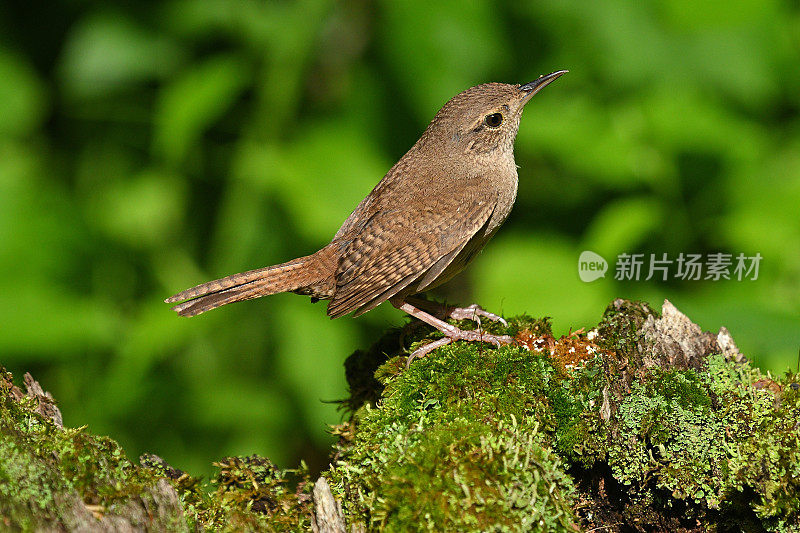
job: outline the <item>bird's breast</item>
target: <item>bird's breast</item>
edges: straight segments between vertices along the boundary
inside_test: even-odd
[[[518,177],[516,167],[512,159],[510,167],[500,168],[488,179],[495,189],[497,196],[497,203],[493,213],[487,224],[486,232],[488,240],[505,221],[510,213],[516,200],[518,184]]]

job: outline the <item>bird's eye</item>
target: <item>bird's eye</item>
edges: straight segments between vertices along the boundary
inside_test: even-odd
[[[485,116],[484,123],[491,128],[495,128],[499,127],[502,123],[503,119],[503,115],[500,113],[495,113]]]

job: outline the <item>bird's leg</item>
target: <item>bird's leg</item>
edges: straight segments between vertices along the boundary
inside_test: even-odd
[[[480,326],[482,317],[495,322],[499,322],[507,327],[508,325],[505,319],[495,314],[482,309],[478,304],[473,304],[467,307],[460,307],[450,306],[421,298],[413,297],[409,297],[404,300],[410,303],[417,308],[432,314],[456,320],[471,320],[475,322]]]
[[[401,299],[392,299],[391,302],[393,306],[430,325],[443,333],[445,337],[424,346],[414,351],[407,360],[407,368],[416,359],[424,356],[433,350],[457,340],[485,342],[500,346],[506,344],[511,344],[515,342],[513,338],[507,335],[496,335],[485,333],[479,329],[466,331],[460,329],[420,309]]]

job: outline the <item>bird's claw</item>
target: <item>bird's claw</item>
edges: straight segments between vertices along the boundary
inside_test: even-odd
[[[499,322],[507,328],[508,324],[506,320],[500,316],[485,310],[477,304],[473,304],[463,308],[456,307],[451,309],[449,313],[449,318],[457,320],[471,320],[475,322],[479,325],[481,324],[481,316],[493,322]]]
[[[457,340],[484,342],[490,343],[497,347],[508,344],[514,344],[515,340],[511,336],[505,335],[496,335],[484,333],[480,330],[468,330],[466,331],[454,328],[445,333],[445,337],[429,343],[419,348],[409,355],[406,365],[407,370],[414,360],[423,357],[434,350]]]

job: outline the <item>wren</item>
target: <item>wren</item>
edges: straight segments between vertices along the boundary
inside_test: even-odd
[[[516,198],[518,178],[513,149],[523,108],[540,90],[567,72],[562,69],[523,85],[488,83],[469,88],[444,104],[419,139],[351,213],[328,245],[313,254],[276,265],[236,274],[189,288],[165,300],[180,316],[194,316],[220,306],[282,292],[293,292],[309,296],[316,300],[329,300],[327,314],[334,319],[352,312],[357,316],[387,302],[441,331],[445,336],[413,352],[407,362],[455,340],[488,342],[497,345],[513,343],[512,337],[460,329],[424,309],[432,303],[411,297],[446,282],[468,265],[508,217]],[[445,307],[444,317],[480,321],[480,317],[505,322],[502,318],[473,305],[466,308]]]

